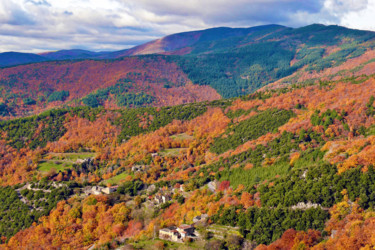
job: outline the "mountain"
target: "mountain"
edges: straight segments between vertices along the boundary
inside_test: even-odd
[[[75,49],[76,50],[64,50],[53,52],[49,52],[38,54],[26,53],[12,52],[8,52],[0,53],[0,67],[6,67],[25,64],[35,63],[47,61],[70,60],[84,59],[88,59],[97,58],[108,53],[109,52],[91,52],[91,51]]]
[[[123,56],[153,54],[171,54],[182,55],[191,53],[200,50],[199,52],[205,52],[211,50],[210,48],[216,43],[223,44],[222,41],[225,41],[229,39],[242,39],[245,37],[250,37],[259,38],[269,33],[286,29],[286,27],[278,25],[266,25],[264,26],[260,26],[248,28],[234,28],[222,27],[190,32],[186,32],[170,35],[127,50],[122,53],[117,55],[117,57]],[[235,46],[235,44],[226,44],[229,48]]]
[[[371,62],[375,39],[375,32],[355,30],[333,25],[328,26],[315,24],[299,28],[290,28],[278,25],[269,25],[247,28],[218,28],[174,34],[124,51],[98,53],[79,50],[62,51],[40,55],[57,61],[49,61],[0,69],[0,84],[4,87],[0,102],[8,107],[4,113],[17,116],[62,105],[81,105],[114,107],[157,106],[180,104],[188,102],[209,100],[235,97],[251,93],[267,86],[291,84],[302,81],[314,81],[338,79],[360,74],[366,67],[366,73],[373,71]]]
[[[74,50],[62,50],[54,52],[48,52],[39,54],[49,60],[69,60],[82,59],[86,59],[95,58],[107,53],[108,52],[95,52],[84,50],[76,49],[72,49]]]
[[[34,54],[29,53],[9,52],[3,52],[5,53],[0,53],[0,67],[17,65],[21,64],[25,64],[39,62],[46,61],[47,59],[41,56]]]
[[[231,97],[253,92],[262,87],[297,72],[313,71],[318,73],[325,69],[337,66],[348,60],[362,55],[373,48],[375,33],[348,29],[336,26],[311,25],[297,29],[282,29],[267,33],[253,34],[248,36],[224,39],[219,42],[213,42],[203,43],[194,47],[190,54],[173,58],[193,82],[202,85],[209,85],[216,89],[222,97]]]
[[[231,28],[225,27],[213,28],[199,31],[185,32],[171,35],[134,47],[134,48],[110,52],[94,52],[80,49],[64,50],[34,54],[19,53],[19,55],[8,53],[4,53],[4,58],[0,66],[11,66],[19,64],[32,63],[44,61],[69,60],[84,59],[114,59],[129,56],[153,54],[188,54],[193,47],[205,46],[204,43],[218,41],[232,37],[241,37],[256,33],[260,36],[272,31],[285,29],[286,27],[278,25],[266,25],[262,26],[247,28]],[[20,57],[20,59],[15,58]]]

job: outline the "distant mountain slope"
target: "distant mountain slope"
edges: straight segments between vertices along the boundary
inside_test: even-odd
[[[354,30],[336,26],[311,25],[298,29],[284,28],[260,35],[250,35],[241,37],[229,38],[218,41],[199,44],[194,47],[190,55],[171,57],[183,70],[193,82],[202,85],[209,85],[216,89],[223,97],[231,97],[250,93],[268,84],[299,71],[306,71],[319,72],[328,68],[337,66],[350,59],[363,55],[366,51],[371,50],[375,47],[375,32]]]
[[[308,45],[315,45],[319,44],[328,45],[337,45],[345,35],[349,39],[353,39],[363,41],[374,38],[374,32],[349,29],[347,28],[334,25],[327,26],[320,24],[314,24],[295,29],[279,25],[272,24],[247,28],[236,28],[220,27],[203,30],[179,33],[170,35],[135,47],[127,50],[114,52],[115,57],[153,54],[174,54],[179,55],[205,53],[210,52],[210,53],[225,49],[231,49],[250,45],[254,43],[261,43],[267,41],[275,41],[286,40],[284,41],[297,40],[299,44],[304,43]]]
[[[220,27],[197,31],[179,33],[167,36],[127,50],[123,52],[123,54],[117,56],[143,55],[148,54],[189,54],[195,48],[202,50],[202,46],[207,46],[216,41],[226,40],[226,39],[253,35],[257,37],[260,37],[270,32],[273,32],[277,30],[283,30],[287,28],[279,25],[266,25],[264,26],[260,26],[248,28],[236,28]],[[232,44],[227,47],[232,47],[236,44]]]
[[[174,34],[122,52],[116,52],[113,56],[131,56],[147,54],[159,54],[168,55],[167,59],[176,63],[187,75],[191,81],[200,85],[209,85],[218,91],[222,97],[233,97],[253,92],[262,87],[296,73],[305,75],[305,72],[319,72],[332,67],[336,67],[350,59],[358,57],[375,47],[375,32],[356,30],[334,25],[327,26],[319,24],[313,24],[308,26],[294,29],[278,25],[268,25],[249,28],[218,28]]]
[[[8,107],[3,110],[13,110],[15,115],[21,115],[28,112],[51,108],[65,104],[74,105],[81,104],[81,98],[88,96],[82,103],[92,106],[103,105],[107,107],[138,106],[145,104],[156,106],[174,105],[191,102],[219,99],[220,97],[215,90],[208,86],[193,85],[182,71],[172,62],[168,62],[160,58],[153,60],[149,58],[138,58],[131,57],[118,60],[90,60],[45,62],[0,69],[0,103],[6,103]]]
[[[329,26],[315,24],[296,29],[277,25],[270,25],[247,28],[218,28],[175,34],[126,50],[100,53],[81,50],[70,50],[46,53],[30,58],[36,60],[50,60],[48,62],[17,66],[0,70],[0,103],[4,114],[14,114],[21,115],[28,111],[53,107],[65,104],[74,105],[83,104],[94,107],[101,106],[112,107],[155,105],[153,106],[173,105],[189,102],[235,97],[251,93],[270,84],[290,84],[301,80],[311,82],[329,79],[334,80],[353,75],[357,75],[365,69],[366,74],[375,73],[371,56],[375,46],[375,32],[355,30],[333,25]],[[13,60],[21,55],[16,53]],[[347,65],[340,70],[341,65]]]
[[[32,63],[46,61],[47,59],[42,56],[41,56],[34,54],[28,53],[10,52],[6,52],[4,53],[0,53],[0,67],[17,65],[22,64]]]
[[[105,52],[95,52],[84,50],[76,49],[72,49],[74,50],[62,50],[54,52],[50,52],[39,54],[42,56],[49,59],[50,60],[68,60],[81,59],[85,59],[94,58],[107,53]]]
[[[12,52],[8,52],[0,53],[0,67],[6,67],[20,65],[25,64],[42,62],[47,61],[74,60],[85,59],[90,59],[99,58],[104,55],[104,58],[116,58],[116,56],[109,56],[113,53],[105,52],[95,52],[84,50],[75,49],[71,50],[63,50],[52,52],[47,52],[39,54],[26,53]]]

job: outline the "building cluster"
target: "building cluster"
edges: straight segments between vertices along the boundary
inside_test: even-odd
[[[193,241],[197,239],[198,238],[196,234],[194,226],[190,225],[183,224],[177,227],[173,226],[165,228],[159,230],[159,238],[165,240],[182,243],[190,240]]]
[[[161,194],[156,194],[154,197],[154,203],[157,205],[165,203],[172,200],[171,194],[165,194],[159,193]]]
[[[163,189],[159,191],[154,195],[150,195],[149,198],[155,205],[158,205],[163,204],[172,200],[173,195],[181,192],[180,189],[181,188],[163,188]],[[153,185],[152,185],[147,189],[148,193],[152,193],[154,192],[156,187]]]
[[[183,242],[190,241],[194,241],[198,239],[199,239],[199,235],[196,231],[195,229],[195,225],[202,225],[202,223],[207,223],[209,217],[207,214],[203,214],[198,216],[194,217],[193,222],[195,222],[191,225],[183,224],[177,227],[173,226],[165,228],[159,230],[159,238],[165,240],[182,243]]]
[[[105,187],[97,186],[91,186],[84,188],[84,193],[87,195],[94,195],[105,194],[109,194],[113,193],[117,191],[118,186]]]

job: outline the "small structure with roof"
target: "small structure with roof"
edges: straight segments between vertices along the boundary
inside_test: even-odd
[[[178,227],[173,226],[166,228],[160,229],[159,232],[159,238],[162,239],[177,242],[183,242],[189,239],[194,240],[198,238],[196,234],[195,233],[195,228],[191,225],[183,224]]]
[[[207,188],[212,192],[215,193],[218,185],[217,186],[217,181],[212,181],[207,184]]]
[[[195,228],[193,226],[185,224],[180,225],[177,229],[177,230],[180,234],[183,239],[184,239],[189,236],[194,235]]]
[[[201,215],[194,217],[193,220],[194,223],[205,222],[207,221],[208,217],[208,215],[206,214],[201,214]]]
[[[156,204],[162,204],[167,202],[171,200],[172,199],[170,194],[159,194],[155,195],[155,196],[154,200]]]
[[[116,191],[118,187],[119,186],[105,187],[97,186],[93,186],[91,187],[85,187],[84,190],[83,190],[86,195],[95,195],[106,194],[110,194]]]
[[[174,226],[170,226],[172,227],[164,228],[159,230],[159,238],[165,240],[173,241],[176,242],[180,242],[182,241],[176,227]]]
[[[102,191],[103,187],[97,186],[93,186],[91,189],[91,194],[96,195],[98,195],[102,193]]]
[[[112,187],[108,187],[102,188],[102,192],[106,194],[110,194],[116,192],[118,187],[119,186],[110,186]]]

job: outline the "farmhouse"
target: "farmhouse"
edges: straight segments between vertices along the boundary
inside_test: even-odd
[[[97,186],[93,186],[89,192],[91,191],[91,194],[98,195],[102,193],[102,189],[104,188]]]
[[[181,225],[177,228],[178,233],[180,233],[181,237],[184,239],[189,236],[193,236],[194,234],[195,229],[194,227],[190,225],[183,224]]]
[[[181,240],[179,233],[177,232],[177,228],[173,226],[172,227],[164,228],[159,230],[159,238],[165,240],[173,241],[176,242],[180,242]]]
[[[109,187],[106,187],[102,189],[102,192],[106,194],[110,194],[116,192],[116,191],[118,187],[119,186],[113,186]]]
[[[118,186],[107,187],[93,186],[92,187],[88,187],[84,188],[84,193],[87,195],[95,195],[106,194],[110,194],[116,191],[118,187]]]
[[[177,242],[183,242],[187,240],[187,239],[191,239],[192,240],[197,239],[197,236],[195,234],[195,229],[194,227],[190,225],[183,224],[178,227],[172,226],[173,227],[164,228],[159,230],[159,238],[162,239]]]

